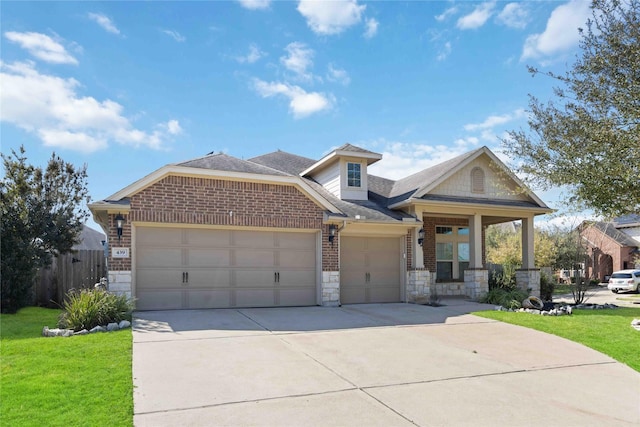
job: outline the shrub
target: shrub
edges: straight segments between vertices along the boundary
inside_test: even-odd
[[[502,306],[508,309],[517,309],[521,307],[521,302],[528,297],[527,293],[517,288],[513,289],[496,288],[488,291],[485,295],[480,298],[480,302],[483,303],[498,305]]]
[[[490,276],[489,281],[489,289],[504,289],[509,290],[516,289],[516,281],[515,266],[508,264],[502,266],[502,271],[493,271]]]
[[[70,291],[66,296],[65,301],[62,307],[64,311],[61,315],[58,322],[58,327],[70,329],[77,331],[84,329],[88,330],[96,326],[102,325],[123,320],[131,320],[131,316],[133,309],[133,302],[123,295],[116,295],[103,290],[84,289],[79,291]]]
[[[540,285],[541,299],[544,301],[552,301],[554,289],[555,289],[555,284],[552,278],[550,278],[546,275],[542,273],[540,281]]]

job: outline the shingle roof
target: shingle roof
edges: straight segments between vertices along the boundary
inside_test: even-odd
[[[274,152],[248,159],[248,161],[285,172],[292,175],[299,175],[304,170],[317,162],[315,160],[289,153],[278,150]]]
[[[593,225],[595,227],[603,233],[608,236],[622,246],[635,247],[639,247],[639,242],[630,236],[623,232],[619,230],[615,227],[614,223],[606,222],[594,222]]]
[[[280,170],[258,164],[257,163],[240,159],[222,153],[209,155],[201,158],[191,160],[176,164],[178,166],[217,170],[224,171],[250,173],[265,175],[273,175],[286,176],[290,174]]]
[[[614,219],[613,222],[617,228],[621,228],[635,226],[640,225],[640,214],[629,214]]]
[[[348,143],[345,144],[335,149],[334,151],[344,151],[360,153],[372,154],[379,155],[379,153],[377,153],[352,145]]]
[[[85,225],[84,225],[80,234],[79,238],[79,242],[73,245],[72,250],[102,250],[103,248],[102,241],[106,241],[106,236],[98,231],[95,230]]]

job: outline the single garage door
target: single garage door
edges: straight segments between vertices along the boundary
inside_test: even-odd
[[[316,233],[217,230],[189,228],[137,227],[136,232],[136,308],[142,310],[185,309],[247,307],[299,306],[316,304]]]
[[[345,236],[340,239],[340,299],[342,304],[397,302],[401,301],[401,239],[396,237],[351,237]]]

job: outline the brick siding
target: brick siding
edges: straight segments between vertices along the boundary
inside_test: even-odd
[[[323,229],[323,237],[328,235],[328,227],[323,227],[323,210],[294,186],[288,185],[246,182],[194,177],[168,176],[131,197],[130,203],[131,209],[128,215],[123,214],[126,219],[121,240],[118,241],[114,219],[115,215],[110,215],[110,226],[109,239],[112,246],[131,247],[131,222],[140,222],[263,227],[299,229]],[[323,270],[337,270],[337,236],[333,248],[323,239]],[[109,270],[131,270],[131,259],[110,259]]]

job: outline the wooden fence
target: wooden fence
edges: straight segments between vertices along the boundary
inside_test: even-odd
[[[74,253],[62,255],[54,259],[50,267],[40,269],[34,284],[34,304],[42,306],[55,306],[62,303],[65,295],[70,289],[92,288],[101,278],[106,276],[104,250],[81,250]]]

